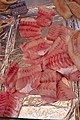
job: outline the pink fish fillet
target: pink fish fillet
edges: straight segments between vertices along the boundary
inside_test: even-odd
[[[16,97],[20,99],[21,97],[21,99],[28,96],[28,94],[27,93],[23,93],[16,90],[13,94],[15,98]]]
[[[52,20],[43,15],[39,15],[37,18],[37,24],[41,26],[42,27],[47,27],[51,25],[52,24]]]
[[[44,70],[46,71],[42,72],[42,76],[40,82],[43,83],[58,82],[57,81],[61,80],[62,76],[61,74],[56,71],[50,69],[46,69]]]
[[[40,38],[42,39],[34,40],[36,39],[32,39],[28,41],[19,47],[21,48],[21,49],[24,53],[27,52],[28,49],[33,49],[31,50],[37,49],[38,51],[44,49],[42,48],[46,48],[53,44],[53,42],[49,41],[46,39]]]
[[[50,97],[43,95],[41,95],[42,100],[46,101],[48,103],[52,103],[57,101],[57,98]]]
[[[46,27],[51,25],[53,16],[55,15],[54,11],[52,9],[44,7],[39,7],[38,10],[37,20],[37,24],[41,26],[42,27]]]
[[[10,63],[7,70],[6,71],[3,77],[3,84],[6,86],[7,90],[8,91],[12,93],[15,92],[15,85],[18,78],[17,79],[17,74],[19,67],[18,63],[14,61]]]
[[[21,50],[25,53],[24,56],[24,58],[28,58],[35,59],[39,58],[40,56],[44,56],[47,52],[51,46],[53,42],[49,41],[45,39],[38,39],[40,40],[35,40],[27,43],[27,41],[25,44],[21,46]]]
[[[18,74],[14,75],[10,82],[5,82],[2,84],[4,84],[6,88],[6,92],[7,91],[11,93],[14,93],[16,90],[16,88],[15,88],[18,77],[17,75]]]
[[[60,24],[58,25],[54,25],[50,26],[49,30],[48,31],[47,39],[53,41],[53,42],[59,37],[64,41],[67,43],[69,41],[70,37],[71,34],[73,30],[71,28],[67,27],[63,26],[65,25]]]
[[[76,97],[76,96],[71,87],[72,86],[69,86],[65,83],[63,81],[59,81],[57,85],[57,96],[58,100],[65,101],[73,99],[77,98]]]
[[[63,46],[66,46],[64,41],[60,38],[57,38],[55,42],[54,42],[47,55],[43,57],[43,69],[48,68],[55,70],[60,70],[62,68],[67,68],[74,65],[73,64],[73,63],[70,57],[69,56],[68,52],[66,47]]]
[[[26,62],[28,64],[32,66],[33,65],[41,64],[42,62],[41,58],[40,58],[33,60],[32,59],[27,57],[28,56],[23,56],[23,58]]]
[[[16,83],[16,91],[17,89],[20,93],[22,89],[22,92],[26,92],[26,93],[33,89],[34,88],[38,87],[38,86],[40,83],[41,74],[42,68],[41,70],[41,65],[39,64],[40,65],[35,65],[28,67],[21,67],[18,72],[18,79]]]
[[[78,70],[70,74],[69,78],[70,80],[75,82],[80,81],[80,70],[79,72]]]
[[[52,18],[55,14],[53,10],[53,9],[45,7],[41,6],[43,7],[38,7],[38,14],[40,14],[52,19]]]
[[[4,75],[4,77],[5,81],[10,82],[10,81],[12,78],[17,72],[19,68],[19,66],[17,62],[14,61],[10,63],[7,70],[6,71]]]
[[[61,26],[63,25],[55,25],[57,26],[51,25],[48,31],[47,38],[49,40],[53,41],[54,42],[59,36],[60,30],[61,32]]]
[[[0,95],[0,117],[18,117],[18,114],[22,105],[19,99],[14,97],[14,95],[7,92],[1,92]]]
[[[37,95],[41,95],[41,98],[44,100],[49,103],[49,102],[53,102],[57,100],[57,92],[56,94],[57,90],[56,88],[57,82],[61,81],[62,75],[59,73],[55,71],[48,69],[46,69],[46,70],[42,72],[42,76],[40,80],[40,82],[41,84],[35,89],[30,92],[30,94]]]
[[[21,37],[26,38],[35,37],[41,35],[41,29],[39,25],[37,25],[37,23],[35,19],[33,18],[22,18],[20,22],[19,30]]]
[[[40,87],[36,87],[38,88],[33,90],[29,93],[35,95],[39,95],[49,97],[53,97],[51,98],[56,99],[57,98],[56,93],[56,82],[48,82],[50,83],[46,82],[44,83],[42,83],[38,86]]]

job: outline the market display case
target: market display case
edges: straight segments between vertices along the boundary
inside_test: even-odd
[[[16,18],[15,16],[13,22],[8,26],[10,27],[6,29],[4,33],[1,33],[1,42],[6,38],[5,50],[3,61],[3,63],[1,67],[1,76],[3,76],[8,67],[9,64],[13,61],[17,61],[20,67],[28,67],[28,66],[27,62],[23,59],[22,59],[24,54],[23,53],[20,48],[20,45],[25,43],[25,42],[29,40],[29,38],[23,38],[20,33],[20,22],[22,18],[27,19],[25,18],[32,19],[36,19],[38,12],[38,7],[43,5],[53,10],[55,14],[55,15],[52,20],[52,25],[55,26],[62,24],[66,27],[69,27],[73,29],[74,30],[79,30],[80,22],[78,18],[72,17],[72,18],[68,20],[64,20],[57,12],[53,2],[53,0],[35,0],[35,2],[32,2],[32,0],[26,0],[28,11],[26,14],[27,15],[18,15]],[[62,120],[79,120],[79,113],[80,91],[80,85],[79,81],[77,82],[68,81],[68,82],[72,88],[74,93],[77,95],[76,99],[69,100],[63,101],[59,101],[59,100],[52,102],[49,103],[44,100],[42,100],[40,95],[26,95],[25,97],[19,98],[17,99],[18,103],[16,103],[17,105],[17,113],[13,112],[12,118],[19,117],[17,118],[40,119],[45,119]],[[45,38],[48,33],[49,27],[42,27],[42,37]],[[1,86],[1,91],[4,91],[5,87],[2,83]],[[6,115],[2,117],[10,117],[5,114]],[[3,17],[1,14],[1,17],[5,18],[5,14]],[[5,37],[2,36],[4,34]],[[10,15],[9,17],[11,17]],[[8,35],[5,35],[6,34]],[[3,54],[2,55],[3,57]]]

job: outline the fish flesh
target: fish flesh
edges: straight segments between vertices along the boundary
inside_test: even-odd
[[[43,7],[39,7],[38,10],[37,20],[37,24],[42,27],[47,27],[51,25],[52,23],[52,19],[54,15],[55,17],[55,14],[53,10],[49,8]]]
[[[37,39],[39,40],[34,40],[33,42],[33,40],[29,42],[27,42],[24,44],[20,46],[21,50],[25,53],[23,57],[26,58],[36,59],[40,57],[45,55],[49,49],[50,46],[51,48],[51,44],[54,42],[44,39]]]
[[[75,82],[80,81],[80,71],[78,70],[69,75],[69,78],[70,80]]]
[[[62,68],[67,68],[74,65],[74,64],[69,55],[66,47],[63,46],[66,46],[65,42],[63,41],[59,38],[58,37],[55,41],[55,42],[49,51],[47,55],[43,57],[43,69],[49,68],[55,70],[60,70]]]
[[[50,102],[58,101],[59,100],[63,101],[71,99],[75,99],[76,97],[76,96],[71,87],[67,81],[68,80],[64,78],[63,80],[63,76],[59,73],[55,71],[48,69],[46,69],[42,74],[41,81],[40,79],[41,84],[35,89],[30,92],[30,94],[37,95],[41,95],[41,98],[49,103]],[[71,92],[68,92],[69,91]]]
[[[41,74],[42,68],[41,70],[41,65],[39,64],[37,65],[35,65],[27,67],[20,67],[18,73],[18,79],[16,83],[16,90],[21,92],[22,89],[23,92],[26,91],[26,93],[30,92],[31,90],[38,87],[40,83]]]
[[[52,41],[55,42],[55,40],[59,37],[64,41],[67,43],[69,41],[71,34],[73,30],[69,27],[66,27],[62,24],[54,25],[54,24],[50,26],[48,31],[47,38],[47,39]]]
[[[12,92],[12,93],[15,92],[15,85],[18,78],[17,79],[17,74],[19,67],[18,63],[15,61],[11,62],[8,66],[8,67],[3,76],[3,82],[2,80],[3,84],[6,86],[7,91]]]
[[[61,80],[62,76],[61,74],[55,71],[48,69],[46,69],[46,70],[42,72],[41,78],[40,81],[40,85],[35,89],[30,92],[30,94],[35,94],[40,95],[44,97],[44,96],[47,97],[52,97],[54,101],[56,98],[56,90],[57,92],[56,87],[57,82]]]
[[[76,96],[71,87],[72,86],[67,85],[66,82],[60,81],[57,83],[57,96],[58,100],[62,101],[74,99],[76,98]]]
[[[22,18],[20,22],[19,28],[19,32],[22,38],[29,38],[39,36],[41,35],[41,29],[39,25],[37,25],[37,23],[35,19],[33,18],[25,18],[27,19],[23,18]]]
[[[18,117],[18,114],[20,110],[22,105],[22,101],[19,99],[14,97],[14,95],[8,92],[3,91],[1,92],[0,93],[0,117]]]

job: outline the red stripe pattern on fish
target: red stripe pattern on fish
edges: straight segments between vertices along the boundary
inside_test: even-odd
[[[67,51],[66,47],[63,46],[66,46],[64,42],[64,41],[61,40],[61,38],[57,38],[53,45],[46,56],[43,58],[43,69],[49,68],[55,70],[60,70],[62,68],[67,68],[74,65],[70,57],[69,56],[68,52]]]
[[[61,77],[60,74],[55,71],[48,69],[46,69],[46,70],[42,72],[41,78],[40,81],[40,85],[35,89],[30,92],[30,94],[38,94],[42,96],[51,97],[54,99],[57,99],[56,90],[56,84],[59,79],[60,81]],[[57,80],[57,81],[56,81],[56,80]]]
[[[16,90],[17,90],[23,93],[27,93],[27,94],[33,89],[38,87],[40,83],[41,74],[42,68],[41,70],[41,65],[39,64],[40,65],[35,65],[28,67],[24,68],[26,67],[20,67],[18,73],[18,79],[16,83]]]
[[[55,17],[55,14],[53,10],[49,8],[43,7],[39,7],[38,10],[37,20],[37,24],[41,26],[42,27],[47,27],[51,25],[52,23],[52,19],[54,15]]]
[[[24,54],[23,58],[26,59],[24,58],[36,59],[40,57],[45,55],[49,49],[49,46],[50,48],[53,42],[49,41],[45,39],[39,39],[37,40],[31,40],[30,42],[26,42],[26,43],[20,46],[22,51],[24,52]]]
[[[21,37],[25,38],[29,38],[34,37],[35,38],[37,36],[41,36],[41,30],[39,24],[38,26],[36,20],[32,18],[31,19],[29,18],[24,19],[26,18],[22,18],[20,22],[19,30]]]
[[[62,81],[59,81],[57,84],[57,96],[58,100],[62,101],[69,100],[76,98],[76,96],[71,87],[72,86],[65,85],[67,84]]]
[[[12,94],[8,92],[3,91],[3,92],[0,93],[0,117],[18,117],[18,115],[20,111],[20,109],[22,105],[22,101],[14,97],[14,94]]]
[[[65,79],[63,83],[62,78],[64,77],[59,73],[55,71],[48,69],[46,69],[43,73],[42,71],[42,76],[40,82],[41,84],[35,89],[30,92],[30,94],[32,94],[37,95],[35,94],[39,95],[37,94],[41,95],[42,99],[48,102],[49,104],[49,102],[53,102],[58,100],[62,100],[63,101],[72,99],[76,98],[76,96],[72,89],[72,88],[68,83],[67,80],[65,82]],[[66,84],[64,83],[66,83],[68,84]]]
[[[18,116],[19,111],[22,104],[19,103],[20,98],[25,98],[23,97],[30,95],[28,94],[39,95],[41,96],[43,100],[47,101],[48,103],[51,102],[62,101],[71,100],[76,98],[76,96],[71,86],[68,82],[67,80],[70,80],[75,82],[79,80],[79,72],[80,68],[76,62],[76,56],[79,64],[79,45],[80,43],[78,38],[78,54],[74,55],[75,48],[75,44],[77,44],[74,40],[75,38],[76,40],[75,35],[79,38],[78,33],[74,34],[72,29],[64,26],[62,24],[54,26],[55,25],[51,25],[54,14],[53,10],[44,7],[40,7],[38,10],[38,16],[34,18],[22,18],[20,22],[19,30],[21,37],[31,39],[28,41],[26,41],[26,43],[20,46],[21,49],[23,53],[23,59],[28,63],[28,67],[23,67],[19,65],[16,61],[11,62],[8,67],[4,74],[3,79],[3,84],[5,88],[5,90],[0,93],[0,116],[11,117]],[[48,33],[45,39],[43,36],[42,33],[42,28],[48,27]],[[73,66],[78,66],[72,73],[71,71],[73,67]],[[61,72],[61,70],[65,71],[65,68],[67,73],[66,75],[65,72]],[[73,36],[73,37],[70,36],[74,35]]]
[[[15,93],[16,88],[15,90],[15,86],[17,79],[18,79],[17,74],[19,67],[18,63],[15,61],[14,61],[10,63],[7,70],[6,71],[3,77],[3,84],[6,86],[7,90],[8,91],[13,93],[14,91]]]

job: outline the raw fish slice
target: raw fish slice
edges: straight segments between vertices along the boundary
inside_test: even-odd
[[[52,103],[57,101],[57,98],[45,96],[46,95],[41,95],[42,100],[44,100],[48,103]]]
[[[73,30],[71,28],[67,27],[66,27],[62,24],[58,24],[60,25],[53,25],[49,28],[48,32],[47,39],[53,41],[53,42],[59,37],[64,41],[65,41],[66,44],[69,40],[71,35],[71,34]]]
[[[41,6],[43,7],[39,7],[38,10],[38,15],[43,15],[49,18],[49,19],[53,19],[52,18],[55,14],[53,10],[54,9],[52,9],[45,7]]]
[[[47,27],[51,25],[52,23],[52,21],[48,18],[47,18],[43,15],[39,16],[38,16],[37,20],[37,24],[41,26],[42,27]]]
[[[25,67],[27,68],[24,67],[20,68],[18,72],[18,79],[16,83],[16,90],[17,90],[24,93],[26,90],[26,93],[30,92],[33,88],[37,88],[38,87],[40,83],[41,73],[42,70],[40,65],[33,65],[35,66]]]
[[[23,55],[23,59],[25,60],[27,64],[31,66],[31,65],[35,65],[43,63],[41,61],[41,58],[40,58],[33,60],[32,59],[27,57],[26,55],[27,54]]]
[[[53,16],[55,15],[54,11],[52,9],[44,7],[39,7],[38,10],[37,23],[39,25],[42,27],[47,27],[51,25]]]
[[[71,85],[70,87],[68,83],[64,81],[63,83],[63,81],[59,81],[57,85],[57,96],[58,100],[65,101],[73,99],[77,98],[76,97],[76,96],[71,87]]]
[[[28,30],[22,30],[20,34],[22,38],[29,38],[34,37],[35,39],[36,36],[40,36],[42,34],[38,32],[26,31]]]
[[[47,99],[46,101],[48,102],[57,100],[56,95],[56,86],[57,82],[61,80],[62,76],[61,74],[55,71],[48,69],[46,69],[43,73],[42,71],[42,75],[40,81],[40,85],[35,89],[30,92],[30,94],[35,95],[41,95],[42,99],[48,98]]]
[[[46,58],[46,60],[44,57],[43,64],[43,69],[49,68],[55,70],[60,70],[62,68],[67,68],[74,65],[68,54],[64,53],[60,53],[59,51],[59,53],[49,57],[50,58]],[[57,58],[56,56],[57,54]]]
[[[56,26],[52,25],[51,25],[48,31],[47,39],[53,41],[54,42],[59,36],[60,30],[61,32],[61,26],[63,25],[54,25]]]
[[[51,45],[52,45],[53,42],[51,42],[45,39],[37,39],[39,40],[34,40],[28,41],[19,47],[21,48],[21,49],[24,53],[28,51],[27,50],[31,49],[33,52],[33,50],[38,50],[39,51],[47,48]],[[36,52],[37,52],[38,51],[36,51]]]
[[[50,82],[48,83],[42,83],[35,89],[30,92],[30,94],[35,95],[39,95],[49,97],[53,97],[55,100],[57,98],[56,93],[56,82]]]
[[[49,68],[55,70],[60,70],[62,68],[67,68],[74,65],[70,57],[69,56],[67,49],[66,47],[64,51],[65,42],[60,40],[62,39],[61,38],[57,38],[55,42],[53,44],[48,53],[44,58],[43,56],[43,69]]]
[[[42,71],[42,76],[40,82],[43,83],[56,82],[60,80],[61,80],[62,77],[60,73],[57,72],[50,69],[46,69],[43,73]]]
[[[80,71],[76,70],[78,71],[76,71],[72,73],[71,73],[69,78],[70,80],[75,82],[80,81]]]
[[[27,97],[29,95],[24,93],[23,93],[16,90],[17,91],[13,93],[14,97],[16,97],[20,99],[21,97],[21,99]]]
[[[40,34],[41,35],[37,35],[33,37],[29,37],[34,40],[37,40],[42,39],[42,35]],[[35,39],[33,39],[33,38],[34,38]]]
[[[68,44],[68,40],[69,41],[73,31],[74,30],[69,27],[65,27],[63,24],[61,27],[61,31],[60,31],[59,35],[61,38],[63,42],[64,40],[65,44]]]
[[[35,19],[33,18],[29,18],[31,17],[27,18],[29,17],[25,18],[22,18],[20,22],[21,25],[24,26],[31,26],[35,28],[33,29],[37,28],[35,29],[40,28],[39,24],[38,26]]]
[[[10,82],[10,81],[17,72],[19,68],[19,66],[17,62],[14,61],[10,63],[7,70],[6,71],[4,75],[4,77],[5,81]]]
[[[7,70],[6,71],[3,77],[3,81],[2,82],[6,88],[6,91],[9,91],[11,93],[15,92],[16,88],[15,90],[15,86],[17,79],[18,79],[17,74],[19,67],[18,63],[14,61],[10,63]]]
[[[19,78],[16,83],[16,87],[15,85],[17,91],[18,91],[23,88],[27,85],[27,78],[25,77],[23,78]]]
[[[14,75],[12,79],[10,80],[12,81],[6,82],[8,81],[4,81],[3,84],[4,84],[6,88],[6,92],[7,91],[11,93],[14,93],[16,91],[15,84],[16,86],[16,82],[18,78],[17,74],[15,75]]]
[[[46,69],[43,73],[42,71],[42,76],[40,82],[43,83],[55,82],[56,80],[56,71],[50,70],[51,69]]]
[[[45,39],[38,39],[40,40],[33,41],[26,43],[21,46],[21,50],[25,53],[24,56],[24,58],[27,58],[36,59],[42,56],[43,56],[47,53],[53,42],[49,41]]]
[[[19,99],[15,98],[14,95],[7,92],[1,92],[0,95],[0,99],[1,97],[0,102],[0,117],[18,117],[18,113],[19,113],[21,107],[21,103]]]
[[[21,37],[26,38],[34,37],[42,35],[41,34],[41,29],[37,24],[36,20],[33,18],[22,18],[20,22],[19,30]]]
[[[38,87],[40,84],[41,72],[36,72],[36,73],[29,76],[23,77],[19,79],[18,80],[16,83],[16,90],[20,91],[19,92],[28,94],[30,91]]]
[[[28,31],[37,32],[41,32],[41,30],[37,28],[35,28],[32,26],[24,26],[24,25],[19,29],[22,31],[26,30],[28,33]],[[25,28],[24,29],[24,27],[25,27]]]
[[[41,72],[42,70],[41,65],[39,64],[37,65],[36,65],[25,67],[20,67],[18,73],[18,78],[20,78],[24,76],[24,75],[29,76],[32,74],[36,73],[37,72]]]

